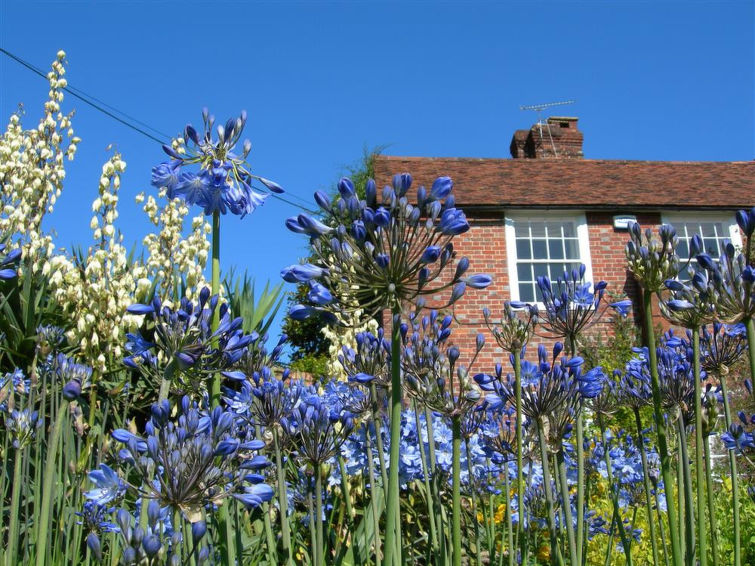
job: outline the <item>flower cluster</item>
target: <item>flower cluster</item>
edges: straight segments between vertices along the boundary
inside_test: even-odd
[[[144,267],[137,261],[130,260],[130,254],[122,242],[123,236],[116,229],[114,224],[118,216],[117,206],[120,177],[126,166],[118,154],[114,154],[103,167],[99,185],[99,197],[93,202],[94,215],[91,223],[95,244],[83,256],[71,260],[58,255],[57,270],[51,281],[51,287],[56,301],[72,318],[73,323],[68,332],[68,338],[71,343],[79,345],[82,356],[93,361],[94,369],[102,375],[122,354],[123,336],[138,325],[141,318],[126,312],[126,307],[132,303],[140,281],[147,275]]]
[[[130,313],[147,316],[154,325],[153,337],[149,340],[139,332],[128,335],[129,341],[125,346],[130,355],[123,360],[126,365],[141,370],[147,377],[158,378],[164,376],[177,381],[187,390],[199,395],[205,390],[208,377],[220,372],[230,379],[241,380],[245,378],[243,372],[231,370],[245,353],[248,347],[258,336],[243,334],[241,318],[232,319],[227,303],[219,304],[218,295],[210,297],[210,290],[205,287],[200,293],[196,304],[184,297],[176,309],[164,305],[157,296],[150,304],[134,304],[127,307]],[[217,329],[212,332],[211,321],[216,314],[219,320]]]
[[[51,212],[61,193],[65,175],[64,158],[73,159],[80,139],[75,136],[71,124],[72,114],[63,114],[61,107],[67,82],[65,78],[65,52],[59,51],[50,71],[47,76],[50,88],[43,115],[37,127],[29,130],[23,130],[20,111],[11,115],[6,131],[0,137],[0,184],[3,188],[0,198],[0,233],[12,235],[21,243],[24,257],[29,259],[32,272],[51,272],[50,259],[53,255],[55,247],[51,236],[42,231],[42,225],[45,215]]]
[[[370,318],[385,309],[400,311],[411,303],[422,307],[425,295],[436,294],[445,288],[452,288],[448,304],[456,302],[464,293],[467,287],[484,288],[492,281],[488,275],[465,276],[470,262],[464,257],[457,262],[454,274],[444,282],[432,286],[452,263],[454,257],[453,238],[469,229],[469,225],[462,211],[456,208],[452,193],[453,183],[449,177],[437,178],[429,192],[422,186],[417,191],[416,205],[411,204],[407,195],[412,183],[411,175],[402,174],[394,176],[392,186],[386,186],[379,195],[374,180],[367,181],[365,199],[359,199],[352,182],[345,178],[338,183],[339,197],[334,203],[322,192],[315,193],[315,199],[327,218],[328,225],[304,214],[287,219],[286,225],[292,231],[310,236],[315,263],[285,268],[281,276],[287,281],[309,284],[309,306],[294,305],[288,314],[296,319],[306,318],[315,311],[324,312],[331,321],[336,321],[335,312],[352,313],[359,308]]]
[[[163,146],[164,151],[173,160],[156,165],[152,171],[152,184],[157,188],[164,188],[169,199],[182,197],[190,204],[196,204],[203,208],[205,215],[231,213],[242,217],[252,212],[263,203],[268,194],[255,191],[252,187],[253,180],[259,180],[267,190],[278,193],[284,191],[276,183],[250,173],[247,168],[246,160],[251,149],[251,143],[245,139],[240,156],[235,151],[247,120],[246,112],[242,112],[239,118],[230,118],[225,125],[218,125],[216,130],[217,138],[212,138],[216,119],[205,109],[203,113],[203,130],[201,134],[191,125],[186,126],[184,138],[178,140],[178,147]],[[199,165],[199,172],[185,171],[184,166]]]
[[[652,231],[648,228],[644,233],[638,223],[632,222],[629,226],[630,240],[627,244],[625,252],[628,264],[628,269],[645,290],[655,292],[660,291],[667,280],[675,278],[679,272],[679,262],[676,252],[678,241],[675,229],[669,225],[661,225],[658,232],[659,239],[654,237]]]
[[[163,507],[181,511],[192,523],[201,520],[206,506],[220,505],[226,498],[232,497],[250,507],[255,507],[272,498],[273,492],[260,473],[269,463],[265,457],[254,453],[265,446],[265,442],[252,438],[249,430],[240,426],[232,413],[217,407],[211,411],[204,410],[184,396],[178,418],[171,419],[171,405],[167,400],[152,406],[150,419],[145,427],[145,436],[138,436],[125,429],[117,429],[112,433],[115,440],[125,445],[120,457],[130,464],[139,481],[124,483],[118,474],[107,468],[89,474],[97,489],[87,492],[87,497],[101,504],[110,503],[126,489],[135,490],[138,496],[157,501]]]
[[[142,193],[136,197],[138,202],[144,202],[143,209],[156,230],[144,237],[142,243],[148,255],[145,264],[147,277],[139,280],[138,297],[156,282],[158,296],[165,298],[172,295],[178,280],[185,288],[185,297],[195,298],[200,289],[207,285],[204,274],[210,248],[209,234],[212,228],[202,215],[192,217],[190,232],[184,237],[183,226],[189,212],[188,204],[183,199],[169,199],[161,207],[153,196],[144,197]],[[165,196],[166,192],[163,188],[158,196]]]

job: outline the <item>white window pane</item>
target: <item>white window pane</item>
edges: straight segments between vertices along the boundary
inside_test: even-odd
[[[534,302],[535,298],[534,289],[530,283],[525,284],[521,283],[519,285],[519,300],[526,302]]]
[[[573,222],[566,222],[562,224],[563,230],[563,234],[565,238],[576,238],[577,234],[576,233],[576,224]]]
[[[542,239],[535,239],[532,241],[533,255],[533,259],[547,259],[547,249],[546,240]]]
[[[522,237],[529,238],[529,223],[525,221],[517,221],[514,223],[515,231],[515,236],[518,238]]]
[[[524,260],[532,258],[530,247],[530,241],[517,239],[516,245],[517,257],[518,260]]]
[[[532,238],[543,238],[546,236],[545,229],[545,222],[530,222],[531,234]]]
[[[549,255],[549,259],[564,259],[563,240],[556,240],[548,239]]]
[[[579,260],[580,258],[579,240],[575,238],[576,239],[568,239],[564,240],[565,254],[564,259],[570,259]]]
[[[521,282],[529,282],[534,281],[532,269],[532,265],[528,263],[519,263],[517,266],[517,270],[518,280]]]

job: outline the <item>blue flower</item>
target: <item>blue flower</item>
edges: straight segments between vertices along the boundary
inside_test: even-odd
[[[119,498],[125,494],[126,490],[126,485],[116,472],[106,464],[102,463],[99,469],[90,471],[88,475],[89,480],[97,487],[84,493],[84,496],[88,499],[99,505],[103,505]]]

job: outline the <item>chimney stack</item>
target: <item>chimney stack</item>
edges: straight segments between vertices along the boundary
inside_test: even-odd
[[[583,133],[577,129],[578,117],[563,117],[551,116],[545,121],[534,124],[530,130],[517,130],[514,134],[510,146],[511,158],[552,159],[571,159],[583,157]]]

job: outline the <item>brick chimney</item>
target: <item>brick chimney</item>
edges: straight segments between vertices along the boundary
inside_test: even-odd
[[[583,133],[577,129],[578,117],[561,117],[553,116],[548,118],[546,122],[534,124],[530,130],[517,130],[514,134],[510,146],[510,150],[512,158],[536,158],[540,159],[547,158],[570,159],[583,157]]]

